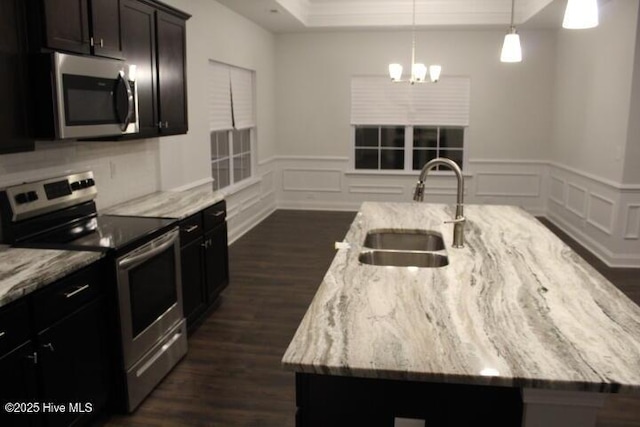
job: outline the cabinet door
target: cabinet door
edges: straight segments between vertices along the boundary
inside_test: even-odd
[[[28,135],[28,99],[26,30],[23,0],[0,0],[0,92],[3,100],[0,104],[0,129],[3,135],[0,145],[0,154],[7,153],[32,150],[34,146]]]
[[[121,0],[122,54],[127,63],[136,65],[136,86],[138,94],[138,101],[139,131],[137,137],[152,137],[158,134],[156,83],[156,54],[155,31],[155,8],[135,0]]]
[[[42,0],[45,18],[45,28],[46,46],[52,49],[69,51],[84,54],[91,54],[89,27],[88,17],[89,17],[87,0]]]
[[[183,307],[188,329],[191,330],[194,324],[206,308],[206,295],[204,283],[203,254],[203,237],[200,237],[190,243],[182,248],[181,253],[182,287]]]
[[[186,24],[184,20],[158,10],[157,15],[157,52],[159,111],[159,121],[162,125],[160,132],[164,134],[177,134],[186,133],[188,128],[187,120],[186,85],[186,44]]]
[[[208,242],[205,254],[206,276],[208,299],[210,303],[215,300],[222,290],[227,286],[229,279],[227,236],[227,229],[226,222],[224,222],[205,235],[205,241]]]
[[[91,0],[91,17],[94,54],[108,57],[121,58],[122,54],[120,31],[120,0]]]
[[[0,403],[3,407],[8,402],[38,402],[36,391],[36,374],[34,360],[34,347],[31,341],[29,341],[6,355],[0,358]],[[0,412],[0,425],[5,426],[36,426],[40,424],[40,414],[25,414],[7,413],[3,408]]]
[[[81,418],[89,418],[105,406],[108,394],[109,365],[108,350],[105,341],[106,334],[105,321],[106,317],[102,297],[84,307],[40,333],[37,341],[42,382],[42,401],[60,403],[79,403],[84,410],[88,409],[85,404],[91,404],[91,411],[82,413],[70,413],[68,409],[66,413],[45,414],[48,426],[67,426]]]

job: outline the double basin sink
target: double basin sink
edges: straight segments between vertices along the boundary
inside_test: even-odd
[[[379,266],[395,266],[429,268],[442,267],[449,264],[448,257],[443,254],[445,248],[441,234],[430,230],[408,229],[384,229],[368,231],[363,245],[366,249],[362,250],[358,258],[360,263]]]

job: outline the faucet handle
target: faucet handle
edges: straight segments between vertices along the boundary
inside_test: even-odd
[[[464,223],[466,222],[466,218],[463,216],[459,216],[461,217],[456,217],[456,218],[452,220],[448,220],[444,221],[445,224],[454,223],[452,224]]]
[[[422,202],[424,198],[424,194],[425,186],[423,181],[418,181],[415,188],[413,199],[415,201]]]

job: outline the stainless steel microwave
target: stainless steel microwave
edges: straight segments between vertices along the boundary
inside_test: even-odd
[[[48,74],[52,81],[52,100],[53,114],[51,118],[53,122],[54,139],[104,137],[135,133],[139,131],[138,116],[138,100],[135,81],[135,66],[118,60],[85,56],[70,55],[57,52],[51,55],[51,68]]]

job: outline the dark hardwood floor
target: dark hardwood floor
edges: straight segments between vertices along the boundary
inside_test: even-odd
[[[105,422],[109,426],[225,426],[285,427],[294,425],[295,403],[294,375],[280,367],[280,360],[334,255],[334,242],[342,239],[356,213],[279,210],[230,246],[230,265],[231,283],[224,292],[221,305],[189,339],[189,353],[142,404],[134,414],[114,416]],[[601,412],[598,427],[640,427],[640,398],[614,395]],[[636,302],[640,304],[640,287],[638,270],[609,270],[583,250],[576,248],[581,254]],[[567,236],[559,235],[572,245]],[[556,234],[561,233],[550,225]]]

